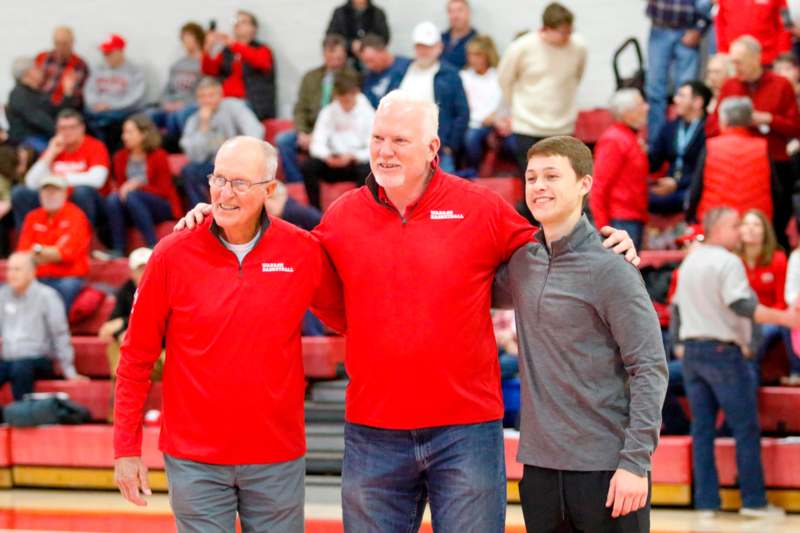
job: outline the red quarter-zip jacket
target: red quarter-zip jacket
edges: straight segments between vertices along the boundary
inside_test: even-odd
[[[324,309],[327,301],[339,302],[338,283],[316,238],[280,219],[262,216],[262,236],[240,266],[234,253],[224,247],[211,217],[195,230],[173,233],[157,244],[140,283],[122,349],[115,394],[115,457],[141,455],[143,409],[148,392],[150,372],[166,338],[166,358],[163,377],[163,402],[160,449],[171,456],[212,464],[259,464],[295,460],[305,453],[304,418],[304,376],[301,352],[301,321],[313,298]]]
[[[531,226],[496,193],[436,169],[422,197],[401,216],[371,176],[362,188],[346,193],[330,206],[315,231],[342,280],[347,324],[346,369],[350,378],[346,398],[346,418],[349,422],[387,429],[410,429],[485,422],[502,418],[503,408],[497,350],[490,314],[492,281],[497,267],[534,234]],[[325,311],[317,313],[326,321]]]

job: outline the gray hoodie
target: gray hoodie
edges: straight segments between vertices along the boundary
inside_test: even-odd
[[[200,124],[199,111],[191,116],[187,121],[179,144],[191,162],[204,162],[212,159],[221,145],[228,139],[240,135],[264,138],[264,127],[253,112],[243,100],[235,98],[224,98],[211,118],[209,127],[207,131],[201,131]]]
[[[144,102],[146,88],[144,72],[137,66],[126,60],[122,65],[114,69],[103,63],[92,69],[84,87],[84,100],[86,107],[90,109],[99,104],[109,104],[112,110],[133,110],[141,107]]]
[[[494,289],[494,306],[515,306],[521,358],[521,432],[518,459],[521,463],[550,469],[578,471],[613,471],[620,467],[641,477],[650,470],[652,454],[657,444],[661,423],[661,410],[667,387],[667,366],[658,319],[639,272],[621,256],[603,247],[597,232],[584,215],[571,234],[546,247],[542,231],[537,234],[537,240],[519,248],[497,274]]]

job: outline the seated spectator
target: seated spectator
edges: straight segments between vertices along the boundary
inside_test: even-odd
[[[0,364],[0,386],[10,381],[13,399],[17,401],[22,400],[24,395],[33,392],[35,380],[55,378],[52,356],[58,360],[62,374],[67,380],[84,380],[88,379],[77,373],[74,364],[74,351],[71,341],[65,309],[56,291],[36,280],[36,269],[32,256],[27,253],[14,253],[9,257],[6,268],[6,285],[0,287],[0,336],[2,340],[2,360]]]
[[[312,134],[309,152],[310,156],[303,164],[302,169],[306,190],[310,205],[320,209],[320,181],[333,182],[352,181],[362,186],[370,172],[369,161],[369,148],[374,110],[360,90],[358,78],[352,72],[340,71],[335,77],[333,91],[333,102],[321,110]]]
[[[320,110],[331,102],[332,98],[334,74],[342,69],[353,70],[347,63],[347,43],[341,35],[328,34],[322,42],[324,64],[307,72],[302,78],[293,114],[295,129],[283,132],[276,137],[275,141],[280,155],[286,182],[299,182],[303,180],[298,160],[298,151],[308,153],[312,130]]]
[[[208,176],[213,170],[213,161],[218,149],[226,140],[239,135],[264,138],[264,127],[250,108],[239,98],[223,98],[223,89],[219,81],[211,77],[205,77],[199,83],[196,92],[198,111],[190,117],[186,124],[180,143],[189,160],[188,164],[182,169],[181,174],[184,190],[191,206],[208,200]]]
[[[648,216],[647,204],[648,196],[648,159],[639,136],[642,129],[646,126],[648,106],[637,89],[620,89],[612,97],[609,107],[616,123],[607,129],[598,140],[595,151],[594,183],[589,202],[595,225],[598,229],[609,225],[628,232],[637,249],[641,249],[644,225]]]
[[[97,139],[86,134],[83,118],[77,111],[67,109],[60,112],[56,120],[56,134],[50,141],[46,149],[25,176],[25,184],[12,188],[12,202],[16,225],[19,230],[27,213],[39,206],[39,190],[42,179],[53,174],[64,177],[72,189],[71,201],[83,210],[93,227],[97,228],[101,219],[105,220],[106,216],[103,195],[107,190],[106,184],[109,172],[109,156],[106,147]]]
[[[152,253],[150,248],[137,248],[131,252],[128,262],[130,277],[115,293],[115,306],[108,320],[99,328],[98,337],[108,343],[106,354],[107,354],[112,384],[115,380],[120,357],[120,348],[126,331],[128,327],[128,322],[132,309],[136,291],[147,263]],[[152,381],[160,381],[162,372],[165,354],[162,350],[161,357],[156,362],[150,377]],[[111,403],[112,411],[109,415],[109,421],[113,422],[114,387],[111,387]]]
[[[11,234],[15,226],[12,212],[11,194],[12,186],[22,182],[26,173],[36,156],[32,147],[25,145],[19,145],[15,146],[3,143],[0,147],[0,257],[7,257],[13,250]]]
[[[494,131],[504,139],[504,147],[514,156],[513,138],[511,137],[510,120],[503,105],[503,97],[498,80],[496,68],[499,58],[493,40],[487,35],[479,35],[472,38],[467,47],[468,68],[459,72],[469,105],[470,122],[464,141],[464,150],[467,168],[459,173],[463,176],[476,176],[478,168],[485,152],[484,148],[487,137]]]
[[[47,148],[48,139],[54,135],[55,127],[55,117],[59,109],[66,107],[75,107],[78,103],[78,99],[73,96],[75,89],[73,76],[63,83],[63,91],[62,102],[58,107],[52,104],[49,95],[40,89],[43,77],[43,71],[32,58],[20,57],[14,61],[12,69],[13,76],[16,83],[10,94],[6,108],[6,114],[9,124],[9,139],[12,143],[19,144],[23,143],[32,147],[38,152],[42,152]]]
[[[56,106],[62,106],[66,88],[73,88],[72,97],[77,99],[76,108],[81,108],[83,104],[83,88],[89,73],[88,67],[83,59],[74,53],[74,36],[72,31],[69,27],[61,26],[56,28],[53,33],[54,50],[41,52],[36,56],[35,61],[43,69],[43,78],[40,88],[50,96],[51,103]]]
[[[361,49],[360,60],[364,68],[363,75],[362,92],[376,109],[381,98],[394,88],[399,87],[404,74],[411,62],[409,58],[401,56],[394,56],[387,47],[386,41],[380,36],[373,34],[368,34],[363,39]]]
[[[83,287],[89,268],[89,249],[91,241],[91,231],[87,218],[77,206],[67,201],[68,182],[63,176],[51,175],[41,180],[40,199],[41,207],[30,212],[26,217],[20,233],[18,251],[30,252],[37,267],[37,274],[40,282],[53,288],[60,294],[68,313],[74,299]]]
[[[471,9],[468,0],[448,0],[447,5],[447,12],[450,26],[447,31],[443,32],[441,37],[443,46],[443,51],[440,59],[461,70],[467,65],[467,44],[479,33],[471,25]]]
[[[246,100],[259,120],[276,117],[276,93],[274,63],[271,48],[255,39],[258,29],[258,20],[252,13],[241,10],[237,14],[232,36],[216,31],[209,31],[206,36],[201,66],[203,74],[220,78],[225,96]]]
[[[116,34],[110,34],[99,47],[104,56],[104,62],[92,70],[86,83],[84,94],[86,119],[90,131],[109,146],[109,150],[113,151],[120,145],[118,141],[122,123],[126,117],[143,107],[146,89],[145,75],[141,68],[126,59],[124,50],[126,45],[125,39]]]
[[[760,210],[768,217],[772,217],[772,203],[769,153],[766,139],[751,132],[747,127],[752,123],[753,107],[751,100],[746,97],[731,97],[721,101],[719,108],[720,135],[706,139],[706,147],[699,157],[689,194],[689,205],[687,211],[687,220],[702,222],[705,213],[717,207],[731,206],[741,214],[752,208]]]
[[[716,110],[721,89],[725,82],[734,75],[734,70],[730,58],[727,54],[715,54],[709,58],[706,70],[706,84],[712,92],[712,97],[707,110],[708,113],[712,113]]]
[[[278,182],[274,193],[269,197],[265,203],[265,207],[269,215],[282,219],[309,232],[318,225],[321,219],[321,213],[317,208],[301,204],[289,195],[286,187],[282,182]]]
[[[783,53],[776,58],[773,64],[773,72],[776,74],[785,78],[791,83],[796,95],[800,98],[800,68],[797,59],[793,53]]]
[[[711,97],[711,91],[700,81],[689,81],[680,86],[673,99],[677,118],[667,123],[656,137],[649,151],[650,166],[653,171],[660,169],[665,162],[669,163],[666,177],[659,178],[658,182],[651,188],[649,199],[649,211],[653,213],[666,214],[681,213],[685,208],[687,195],[699,156],[705,145],[705,127],[706,109]]]
[[[146,114],[137,114],[128,118],[123,125],[122,137],[124,148],[114,154],[112,165],[115,192],[109,194],[107,198],[109,213],[114,213],[110,220],[116,227],[112,233],[123,235],[122,247],[114,249],[121,257],[126,249],[125,242],[125,215],[141,233],[147,246],[153,248],[157,242],[155,227],[158,223],[180,218],[183,212],[180,200],[174,186],[166,152],[161,147],[161,137],[151,119]]]
[[[373,4],[372,0],[350,0],[335,9],[329,22],[326,34],[336,34],[344,36],[347,42],[347,52],[352,57],[359,57],[362,41],[367,34],[375,34],[380,36],[387,44],[390,40],[390,32],[383,9]]]
[[[418,98],[436,103],[439,108],[439,125],[438,134],[441,141],[441,147],[439,151],[439,166],[444,172],[453,173],[455,169],[455,156],[460,149],[469,123],[469,108],[463,86],[457,70],[448,64],[438,61],[442,51],[441,35],[432,22],[422,22],[413,29],[413,40],[415,47],[415,59],[407,68],[400,83],[399,88]]]
[[[744,35],[750,35],[756,38],[761,45],[763,52],[761,59],[762,65],[771,65],[777,56],[781,53],[790,51],[792,42],[791,35],[784,22],[784,12],[786,8],[786,0],[717,0],[718,9],[715,22],[718,50],[723,53],[727,53],[736,39]]]
[[[755,293],[759,303],[765,306],[778,309],[787,309],[784,295],[787,270],[787,259],[785,254],[779,247],[770,222],[763,213],[754,208],[744,213],[740,228],[740,246],[738,253],[744,265],[750,285]],[[789,362],[793,362],[798,358],[793,352],[789,328],[774,324],[762,324],[759,331],[754,336],[755,363],[760,363],[773,343],[779,341],[784,343]]]
[[[161,96],[160,106],[156,109],[149,110],[148,114],[158,127],[163,130],[170,139],[178,139],[187,120],[197,109],[195,98],[196,87],[202,76],[200,65],[206,33],[198,23],[190,22],[183,25],[180,30],[180,39],[185,51],[185,56],[176,61],[170,68],[168,79]]]

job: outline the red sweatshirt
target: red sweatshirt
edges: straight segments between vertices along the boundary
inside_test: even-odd
[[[166,338],[166,361],[163,378],[163,407],[159,449],[175,457],[213,464],[273,463],[297,459],[305,453],[304,418],[304,376],[301,352],[301,321],[315,294],[324,309],[326,294],[334,294],[329,300],[339,302],[341,294],[316,290],[333,291],[339,286],[315,237],[279,219],[263,218],[263,235],[240,266],[234,253],[226,249],[217,236],[210,216],[198,229],[171,234],[157,244],[140,283],[123,345],[117,374],[114,435],[115,457],[141,455],[143,409],[150,385],[149,376]]]
[[[598,140],[595,151],[594,181],[589,201],[596,227],[601,228],[609,224],[612,219],[646,222],[648,218],[648,179],[649,165],[647,156],[639,141],[637,133],[625,124],[617,123],[606,130]]]
[[[25,217],[18,244],[18,251],[30,251],[36,243],[45,246],[55,246],[58,250],[61,257],[61,262],[41,264],[37,267],[37,277],[78,277],[87,276],[89,269],[89,250],[91,242],[92,232],[89,222],[82,210],[70,202],[66,202],[61,210],[51,216],[41,207],[33,210]]]
[[[718,0],[719,9],[715,22],[719,52],[728,53],[730,44],[739,37],[746,34],[754,37],[762,44],[762,64],[770,65],[780,53],[791,50],[791,35],[784,25],[781,13],[787,9],[786,0]]]
[[[756,293],[759,303],[765,306],[780,309],[786,309],[787,305],[785,301],[784,292],[787,267],[787,259],[784,251],[776,250],[773,254],[772,261],[767,265],[758,265],[752,268],[743,260],[751,288]]]
[[[765,71],[759,80],[751,84],[743,82],[737,78],[729,78],[722,86],[718,100],[720,103],[729,96],[747,96],[751,98],[755,110],[772,113],[773,119],[766,136],[769,147],[770,159],[774,161],[785,161],[789,159],[785,148],[789,140],[800,136],[800,115],[795,94],[790,82],[784,78],[769,71]],[[718,111],[718,105],[713,114],[709,116],[706,122],[706,132],[708,138],[719,134]],[[753,128],[754,133],[760,131]]]
[[[314,233],[319,237],[342,281],[348,329],[346,367],[350,379],[346,400],[346,419],[353,423],[388,429],[412,429],[498,420],[504,416],[497,351],[490,314],[492,281],[497,267],[508,259],[517,248],[532,238],[532,227],[497,194],[437,169],[421,198],[402,217],[374,181],[343,196],[331,205]],[[327,314],[317,312],[324,321]]]
[[[160,148],[149,153],[146,160],[147,183],[141,187],[142,191],[148,192],[167,200],[172,208],[173,215],[177,219],[181,218],[183,211],[179,197],[174,185],[166,151]],[[128,180],[127,171],[127,166],[130,154],[128,149],[124,148],[115,153],[112,163],[114,186],[117,190]]]

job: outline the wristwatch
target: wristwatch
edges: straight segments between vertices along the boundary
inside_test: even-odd
[[[40,254],[43,250],[43,245],[37,243],[33,245],[32,249],[34,254],[36,255]]]

